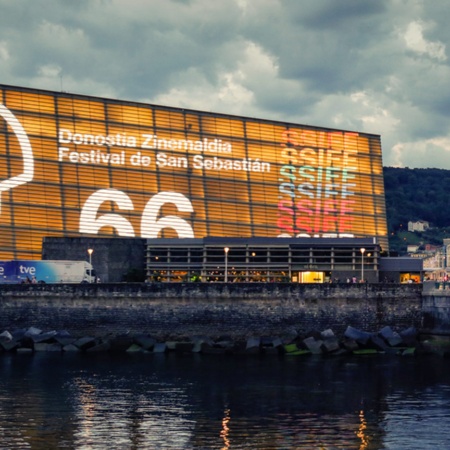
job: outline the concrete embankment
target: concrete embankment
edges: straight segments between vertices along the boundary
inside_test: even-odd
[[[191,284],[158,284],[28,285],[0,286],[0,351],[23,353],[46,351],[75,352],[121,351],[162,353],[167,351],[212,353],[279,354],[293,355],[312,354],[384,353],[406,355],[424,353],[450,354],[447,336],[450,289],[428,285],[425,296],[421,285],[371,285],[217,284]]]
[[[226,335],[235,340],[245,340],[251,336],[278,336],[292,331],[302,335],[314,330],[332,329],[338,336],[342,336],[348,326],[367,331],[376,331],[388,326],[397,331],[413,327],[420,330],[422,325],[422,285],[410,285],[320,284],[314,285],[263,283],[234,284],[206,283],[181,284],[151,284],[39,285],[0,285],[0,330],[23,329],[31,326],[44,330],[65,330],[75,336],[135,335],[144,333],[149,334],[160,340],[182,340],[188,337],[201,335],[216,338]]]

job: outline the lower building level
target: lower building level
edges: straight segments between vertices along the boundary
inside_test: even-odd
[[[292,282],[307,283],[379,281],[380,247],[374,238],[238,238],[208,237],[201,239],[147,239],[147,278],[149,282],[187,282],[191,281],[210,282]]]
[[[90,259],[101,281],[105,283],[122,282],[147,282],[151,283],[168,282],[257,282],[323,283],[336,282],[342,283],[364,281],[369,283],[390,282],[394,283],[423,282],[423,261],[418,258],[388,258],[380,255],[380,246],[375,238],[222,238],[210,237],[201,239],[157,238],[153,239],[131,238],[103,238],[86,236],[82,237],[45,237],[42,244],[42,259],[86,260]]]

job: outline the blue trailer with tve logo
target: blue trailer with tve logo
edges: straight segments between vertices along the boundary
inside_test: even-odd
[[[75,283],[92,283],[96,281],[96,274],[91,264],[85,261],[53,260],[12,260],[8,261],[0,261],[0,283]]]

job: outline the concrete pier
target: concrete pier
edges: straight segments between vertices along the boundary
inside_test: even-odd
[[[120,283],[116,284],[46,285],[0,285],[0,331],[33,326],[46,330],[66,330],[74,335],[93,336],[147,333],[161,340],[175,339],[180,340],[188,336],[200,335],[215,338],[226,335],[234,339],[246,339],[252,336],[277,336],[292,332],[305,333],[310,331],[331,329],[338,335],[342,335],[348,326],[372,332],[388,326],[397,331],[412,327],[429,332],[450,332],[447,320],[450,301],[450,290],[440,292],[435,286],[424,296],[422,285],[388,284],[304,284],[282,283],[191,283],[163,284]]]
[[[421,329],[422,333],[446,336],[450,336],[450,283],[446,282],[430,282],[432,281],[423,283],[422,300],[422,322]]]

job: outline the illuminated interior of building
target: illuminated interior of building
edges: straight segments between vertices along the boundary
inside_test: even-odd
[[[147,239],[147,276],[149,282],[261,282],[340,283],[367,281],[378,281],[380,247],[370,239],[302,238],[273,239],[269,238],[205,238],[201,239]],[[361,248],[366,250],[363,256]]]

